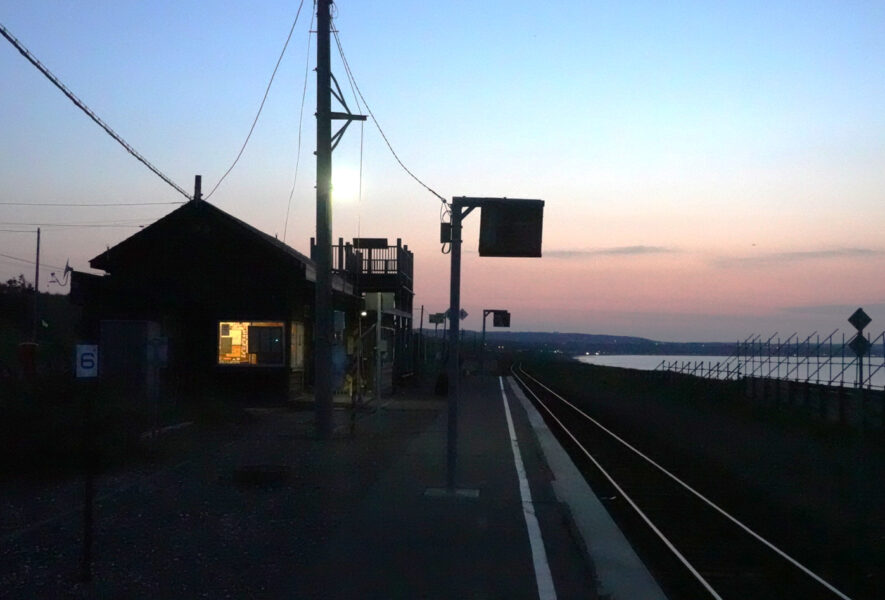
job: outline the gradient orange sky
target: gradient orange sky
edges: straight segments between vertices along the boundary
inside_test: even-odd
[[[730,341],[756,333],[833,331],[860,305],[873,317],[872,330],[885,328],[885,111],[885,4],[824,2],[798,10],[792,2],[678,3],[512,2],[360,2],[340,0],[335,21],[356,80],[396,151],[409,168],[444,196],[505,196],[546,200],[543,259],[488,259],[476,255],[479,215],[466,219],[462,296],[467,329],[480,329],[482,308],[509,308],[514,329],[634,335],[663,340]],[[261,8],[191,1],[159,6],[135,2],[90,6],[41,1],[4,7],[0,21],[123,137],[187,190],[199,172],[210,190],[240,149],[297,9],[297,2],[265,2]],[[47,290],[49,273],[69,261],[76,268],[176,206],[107,208],[21,207],[9,203],[176,202],[183,198],[123,151],[4,41],[0,49],[2,138],[0,152],[0,230],[43,230],[42,288]],[[261,117],[241,161],[209,201],[269,233],[278,235],[304,253],[314,232],[314,79],[308,76],[298,177],[289,207],[298,147],[299,113],[308,50],[309,2],[305,5]],[[400,237],[416,253],[416,311],[443,312],[448,302],[448,260],[438,245],[439,202],[402,172],[372,124],[351,127],[335,153],[334,237]],[[0,231],[0,278],[33,273],[34,235]],[[336,53],[332,64],[353,111],[358,110]]]

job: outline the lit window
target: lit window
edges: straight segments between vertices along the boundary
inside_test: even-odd
[[[227,365],[284,365],[284,325],[280,322],[220,322],[218,330],[218,364]]]

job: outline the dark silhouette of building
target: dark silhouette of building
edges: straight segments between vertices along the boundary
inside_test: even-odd
[[[312,384],[312,332],[315,272],[314,262],[291,247],[202,200],[191,201],[91,260],[90,267],[106,272],[103,277],[79,272],[73,273],[71,299],[84,307],[84,335],[100,343],[101,378],[111,384],[142,390],[157,386],[179,397],[223,396],[290,398],[298,396]],[[333,307],[335,311],[335,356],[340,364],[333,385],[342,389],[352,368],[363,303],[357,282],[369,283],[372,279],[359,277],[361,253],[357,252],[349,259],[352,269],[337,268],[333,274]],[[397,255],[403,262],[406,250],[399,249]],[[408,253],[409,282],[411,278],[411,253]],[[411,309],[411,286],[408,305]]]
[[[360,321],[357,334],[360,344],[356,353],[362,362],[361,374],[370,374],[374,389],[374,377],[379,365],[377,351],[380,355],[381,393],[388,393],[396,382],[413,374],[415,354],[412,343],[413,295],[413,254],[399,237],[394,245],[389,245],[387,238],[354,238],[351,244],[339,238],[337,245],[333,246],[333,273],[351,283],[363,299],[364,318]],[[311,239],[311,250],[315,250],[315,240]],[[380,323],[380,336],[374,329]]]

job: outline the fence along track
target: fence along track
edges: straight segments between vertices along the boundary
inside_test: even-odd
[[[858,359],[849,347],[856,334],[841,334],[841,341],[834,341],[839,333],[838,329],[823,337],[816,332],[804,338],[794,333],[782,341],[776,333],[763,340],[764,336],[754,335],[736,343],[734,352],[721,361],[670,361],[663,359],[656,369],[709,378],[734,380],[746,377],[780,379],[829,386],[845,386],[876,390],[885,390],[885,331],[870,339],[871,352]],[[882,353],[874,356],[872,350],[878,350]],[[856,374],[860,364],[860,379]]]
[[[518,373],[511,368],[512,375],[534,399],[534,403],[544,410],[559,428],[617,491],[663,544],[712,598],[723,599],[721,591],[717,591],[702,573],[703,569],[697,567],[676,547],[678,543],[671,540],[659,527],[616,480],[572,430],[562,421],[570,418],[564,415],[560,417],[531,387],[540,388],[543,392],[571,409],[570,414],[572,419],[591,424],[608,438],[649,466],[733,525],[814,582],[820,589],[828,592],[827,596],[847,600],[851,598],[759,534],[638,449],[525,371],[520,364]]]

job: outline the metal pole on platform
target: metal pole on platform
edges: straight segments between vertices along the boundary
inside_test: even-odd
[[[422,369],[426,358],[423,330],[424,306],[422,303],[420,311],[419,332],[419,337],[418,358],[422,364]]]
[[[380,401],[382,388],[381,384],[382,368],[381,346],[382,342],[382,293],[377,291],[376,296],[377,305],[376,316],[376,330],[375,334],[376,338],[375,349],[375,395],[376,405]]]
[[[448,313],[449,328],[448,349],[448,410],[447,433],[447,475],[446,484],[448,490],[454,490],[455,486],[457,455],[457,431],[459,388],[459,350],[460,294],[461,258],[462,232],[462,204],[459,198],[453,198],[451,209],[451,248],[450,307]]]
[[[482,332],[480,350],[480,366],[479,370],[483,374],[485,365],[484,361],[485,355],[486,322],[486,318],[491,311],[489,310],[483,310],[483,319]]]

